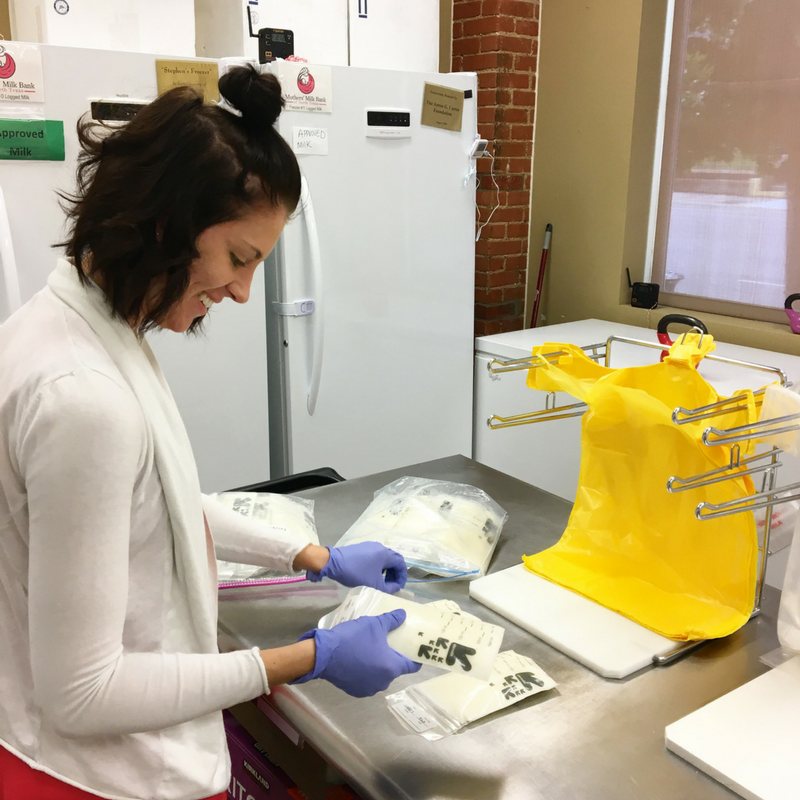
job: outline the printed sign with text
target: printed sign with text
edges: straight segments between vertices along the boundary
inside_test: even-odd
[[[462,127],[462,119],[464,103],[464,91],[425,82],[421,119],[422,125],[460,132]]]
[[[3,41],[0,45],[0,101],[23,104],[34,103],[43,103],[45,98],[40,46]]]
[[[176,86],[186,85],[195,87],[203,96],[207,103],[218,102],[220,98],[218,89],[219,71],[217,62],[207,62],[180,60],[163,60],[157,59],[156,64],[158,95],[162,94]]]
[[[282,89],[286,110],[292,110],[328,113],[332,112],[332,81],[330,67],[323,67],[297,62],[279,61],[278,76]]]

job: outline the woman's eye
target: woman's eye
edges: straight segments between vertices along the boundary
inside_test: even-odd
[[[232,253],[230,253],[230,259],[233,266],[238,267],[244,267],[245,263],[238,258]]]

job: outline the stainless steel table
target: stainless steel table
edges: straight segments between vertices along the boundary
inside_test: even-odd
[[[382,695],[355,700],[324,681],[275,689],[271,699],[287,720],[366,797],[382,800],[525,800],[569,798],[573,800],[720,800],[737,796],[664,748],[664,726],[767,671],[758,657],[777,647],[776,622],[779,593],[767,586],[762,614],[727,639],[711,642],[669,667],[646,669],[622,681],[605,680],[468,597],[466,582],[409,585],[421,600],[453,598],[467,611],[507,629],[502,647],[531,656],[559,683],[558,688],[473,724],[458,734],[433,743],[406,731],[388,710]],[[321,542],[332,545],[367,506],[375,491],[403,474],[449,480],[480,486],[508,511],[509,518],[492,562],[492,572],[518,563],[521,555],[536,552],[557,542],[565,527],[571,506],[565,501],[459,455],[302,493],[316,502],[316,516]],[[314,585],[301,584],[219,603],[221,628],[243,646],[272,647],[290,643],[339,602],[345,591],[330,582]],[[442,673],[426,665],[420,673],[396,680],[389,692]]]

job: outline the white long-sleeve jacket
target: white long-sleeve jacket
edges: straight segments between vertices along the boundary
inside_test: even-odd
[[[220,710],[269,690],[263,664],[255,650],[216,655],[192,653],[191,616],[175,575],[171,528],[150,437],[138,403],[91,328],[45,288],[0,328],[0,743],[31,765],[102,797],[142,800],[197,800],[225,790],[229,780],[229,761]],[[266,538],[256,525],[204,497],[204,507],[219,558],[289,570],[302,545],[291,539]],[[209,592],[215,591],[213,549],[209,547]]]

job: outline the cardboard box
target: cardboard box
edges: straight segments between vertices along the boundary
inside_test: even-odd
[[[295,782],[272,761],[264,750],[238,721],[228,711],[223,713],[232,766],[232,774],[227,796],[231,800],[295,800],[296,796],[290,793],[296,787]]]
[[[274,783],[285,787],[286,797],[292,800],[362,800],[343,780],[341,773],[329,765],[303,738],[301,734],[275,710],[264,696],[256,702],[248,702],[235,706],[224,714],[230,746],[233,732],[237,732],[236,740],[237,744],[243,740],[265,760],[264,770],[270,769],[282,779]],[[232,773],[238,782],[237,758],[231,745]],[[252,794],[252,800],[283,798],[282,794],[266,795],[262,794]],[[250,800],[246,792],[240,796],[229,793],[229,798],[236,800]],[[234,785],[232,780],[231,789],[239,788],[239,784]]]

